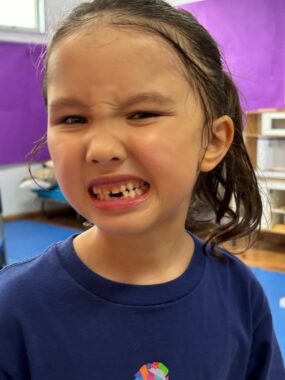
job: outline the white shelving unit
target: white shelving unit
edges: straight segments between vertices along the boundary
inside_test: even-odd
[[[281,234],[285,234],[285,110],[261,110],[254,112],[248,112],[246,115],[246,125],[244,133],[245,142],[252,162],[256,172],[260,187],[263,201],[264,213],[262,223],[262,229],[268,232]]]

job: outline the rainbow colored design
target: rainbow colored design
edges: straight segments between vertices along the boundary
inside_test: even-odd
[[[149,363],[142,366],[138,372],[136,373],[135,378],[134,380],[169,380],[169,371],[168,369],[163,363],[159,362],[152,362],[154,363]]]

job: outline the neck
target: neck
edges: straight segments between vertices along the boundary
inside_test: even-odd
[[[78,255],[85,265],[100,275],[114,281],[125,283],[142,285],[162,283],[173,280],[181,275],[186,269],[192,257],[194,244],[192,239],[184,229],[180,227],[179,231],[165,231],[149,233],[145,236],[127,236],[109,235],[94,227],[79,236],[74,240],[74,246]]]

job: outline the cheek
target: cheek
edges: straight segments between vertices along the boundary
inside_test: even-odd
[[[175,173],[182,175],[189,176],[190,173],[197,172],[200,148],[200,135],[180,133],[170,133],[166,130],[165,133],[149,133],[148,135],[140,136],[140,139],[135,138],[132,143],[131,143],[137,159],[148,169],[161,175],[165,174],[168,178],[175,175]]]
[[[55,170],[56,176],[59,182],[62,182],[62,179],[68,178],[77,171],[77,167],[79,160],[74,158],[78,157],[79,152],[78,151],[78,145],[66,141],[59,137],[53,136],[52,134],[48,135],[48,147],[52,161],[53,161]]]

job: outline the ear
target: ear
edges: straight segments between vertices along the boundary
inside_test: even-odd
[[[219,162],[223,159],[230,147],[232,143],[234,135],[234,127],[232,119],[229,116],[225,115],[220,117],[213,122],[212,128],[211,135],[207,143],[204,154],[202,158],[199,166],[199,170],[203,172],[207,172],[211,170],[218,165]]]

